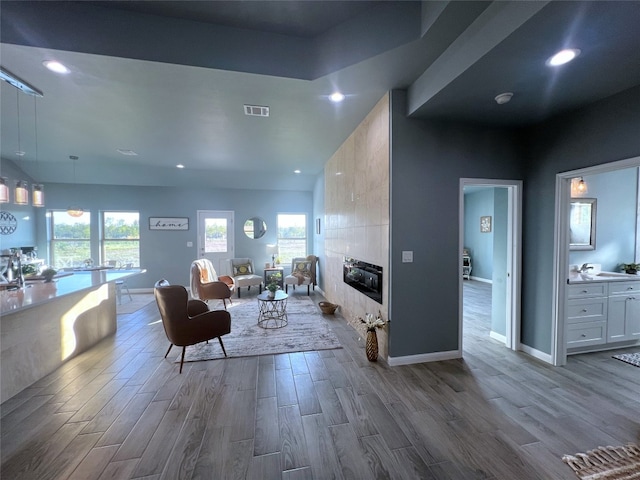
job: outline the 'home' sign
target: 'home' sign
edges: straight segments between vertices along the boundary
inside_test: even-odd
[[[189,217],[149,217],[149,230],[189,230]]]

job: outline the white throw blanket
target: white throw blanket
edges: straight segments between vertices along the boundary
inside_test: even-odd
[[[218,281],[218,277],[216,272],[210,260],[206,259],[199,259],[192,262],[192,265],[196,264],[199,268],[201,274],[200,283],[204,284],[216,281]],[[197,299],[199,298],[197,285],[198,285],[196,276],[191,275],[191,291],[192,297]]]

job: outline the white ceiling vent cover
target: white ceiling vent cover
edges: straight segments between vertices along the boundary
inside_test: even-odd
[[[269,107],[265,106],[247,105],[245,103],[244,108],[245,115],[252,116],[269,117]]]

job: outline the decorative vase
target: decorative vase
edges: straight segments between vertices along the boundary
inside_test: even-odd
[[[267,297],[270,298],[275,298],[275,291],[271,291],[269,290],[267,294]]]
[[[377,361],[378,353],[378,348],[377,335],[375,330],[368,330],[367,333],[366,342],[365,346],[366,354],[368,360],[373,362]]]

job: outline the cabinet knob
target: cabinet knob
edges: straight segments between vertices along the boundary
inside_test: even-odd
[[[584,333],[580,336],[584,338],[585,336],[586,338],[586,333],[585,335]]]
[[[585,313],[589,310],[586,309],[582,309],[582,312]]]
[[[588,290],[582,290],[581,294],[582,293],[588,293]]]

